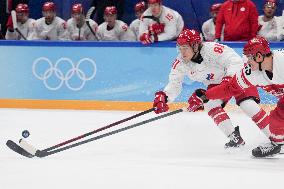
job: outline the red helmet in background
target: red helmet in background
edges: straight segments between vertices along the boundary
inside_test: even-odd
[[[142,2],[138,2],[135,6],[134,8],[135,12],[144,11],[146,10],[146,6],[144,1],[140,1]]]
[[[249,55],[255,57],[257,53],[261,53],[263,55],[269,54],[271,52],[268,41],[263,37],[261,36],[257,36],[255,37],[247,42],[248,43],[244,46],[243,53],[243,54],[247,56]]]
[[[213,4],[210,8],[210,12],[218,12],[220,9],[222,5],[222,3],[215,3],[217,4]]]
[[[150,4],[161,3],[163,1],[161,0],[148,0],[148,4]]]
[[[29,13],[29,8],[27,4],[19,4],[15,7],[17,8],[15,9],[17,13]]]
[[[55,11],[56,9],[55,3],[51,2],[45,2],[42,8],[42,11]]]
[[[109,6],[105,8],[104,13],[104,14],[108,15],[112,15],[117,14],[117,10],[115,6]]]
[[[272,7],[276,7],[277,5],[277,0],[266,0],[264,4],[264,6]]]
[[[199,32],[195,30],[191,29],[187,29],[183,30],[180,34],[177,39],[177,44],[181,46],[182,45],[190,45],[190,46],[194,44],[201,44],[202,42],[202,40]]]
[[[82,4],[74,4],[72,7],[72,14],[77,14],[75,13],[82,14],[84,10],[83,11],[83,7]]]

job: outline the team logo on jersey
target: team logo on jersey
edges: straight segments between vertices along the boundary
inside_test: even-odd
[[[245,7],[241,7],[240,10],[240,11],[244,12],[246,10]]]
[[[212,73],[208,74],[207,75],[206,80],[208,80],[209,81],[214,79],[214,74]]]

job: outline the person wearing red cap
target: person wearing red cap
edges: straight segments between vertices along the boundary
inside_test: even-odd
[[[129,27],[135,35],[135,36],[138,42],[139,40],[139,33],[140,19],[142,15],[146,9],[146,5],[144,1],[140,1],[142,2],[138,2],[134,7],[135,13],[137,19],[133,20]]]
[[[202,32],[204,35],[206,41],[214,41],[215,39],[215,30],[216,18],[219,11],[222,5],[222,3],[215,3],[217,4],[213,4],[210,8],[210,13],[212,18],[204,22],[202,26]],[[222,41],[223,39],[223,33],[222,31],[221,40]]]
[[[98,40],[103,41],[135,41],[135,37],[132,31],[129,29],[127,24],[120,20],[117,20],[117,11],[116,7],[112,6],[108,7],[106,7],[104,13],[104,18],[105,22],[99,25],[97,33]]]
[[[169,82],[163,91],[156,92],[153,107],[155,107],[155,113],[161,113],[169,110],[168,103],[173,102],[180,93],[182,89],[184,77],[188,76],[190,80],[200,82],[207,86],[207,89],[214,88],[230,81],[236,72],[242,69],[243,65],[243,60],[233,49],[225,45],[213,42],[202,42],[199,32],[187,29],[182,31],[177,40],[177,45],[179,53],[172,65],[172,68],[169,77]],[[224,109],[224,107],[231,97],[224,98],[220,98],[213,100],[209,100],[203,103],[201,96],[205,91],[204,89],[198,89],[189,97],[187,110],[190,112],[194,112],[204,107],[219,129],[223,132],[225,136],[229,138],[229,142],[225,144],[225,148],[233,148],[243,146],[245,143],[240,134],[239,127],[234,127],[229,116]],[[256,87],[252,87],[247,89],[242,93],[234,96],[237,104],[268,137],[269,135],[267,128],[269,118],[265,111],[256,103],[259,103],[259,97]]]
[[[57,16],[56,15],[56,7],[55,3],[51,2],[45,2],[42,7],[42,11],[43,17],[37,20],[36,21],[36,37],[33,39],[42,40],[67,40],[69,39],[68,30],[67,32],[66,22],[61,18]]]
[[[18,29],[24,37],[28,40],[34,39],[35,21],[36,20],[29,18],[29,8],[27,4],[18,4],[15,9],[16,13],[17,21],[17,25]],[[7,31],[5,37],[8,40],[24,40],[23,38],[18,32],[14,31],[12,18],[10,16],[10,18],[7,24]]]
[[[284,71],[284,53],[283,49],[279,50],[271,51],[268,41],[263,36],[257,36],[246,43],[244,47],[243,52],[246,58],[247,66],[242,69],[241,71],[237,72],[231,81],[222,85],[220,85],[215,88],[210,89],[204,94],[202,98],[207,99],[213,99],[224,98],[240,94],[249,87],[254,86],[260,87],[269,93],[275,96],[279,99],[275,109],[270,112],[269,125],[268,130],[270,134],[269,136],[270,142],[267,144],[258,146],[258,147],[252,150],[252,155],[256,157],[264,157],[274,155],[280,152],[284,142],[284,79],[283,75]]]
[[[276,0],[266,0],[264,4],[263,9],[264,15],[259,16],[258,18],[259,28],[258,35],[265,37],[267,40],[272,41],[279,41],[281,40],[281,36],[279,34],[280,29],[281,31],[280,24],[280,18],[276,17],[275,14],[277,8],[277,4]]]
[[[184,27],[184,22],[182,17],[178,12],[171,9],[167,7],[162,5],[162,0],[148,0],[148,9],[142,14],[141,19],[139,30],[139,38],[142,43],[146,45],[152,43],[159,41],[163,41],[172,40],[176,39]]]
[[[85,19],[84,10],[83,6],[79,3],[80,4],[73,4],[71,10],[71,17],[67,22],[67,28],[70,40],[97,40],[96,35],[93,34],[91,30],[92,29],[94,33],[96,32],[98,28],[98,24],[90,18],[89,22],[91,29],[87,26]]]
[[[251,39],[256,36],[258,29],[258,12],[256,7],[254,3],[250,0],[226,0],[222,5],[218,14],[216,21],[215,37],[216,41],[220,41],[222,30],[224,26],[224,41],[247,41]]]

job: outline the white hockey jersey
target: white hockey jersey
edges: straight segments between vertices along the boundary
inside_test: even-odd
[[[67,28],[70,40],[96,40],[97,42],[97,37],[92,33],[90,29],[85,22],[82,27],[80,29],[78,28],[75,20],[73,19],[75,18],[70,18],[67,22]],[[89,23],[94,32],[96,33],[98,28],[98,24],[94,21],[90,19]]]
[[[139,31],[140,21],[141,23],[140,19],[136,19],[133,21],[132,22],[129,27],[132,31],[134,34],[137,41],[139,41]]]
[[[213,21],[213,18],[212,18],[208,20],[203,23],[202,27],[202,31],[207,42],[208,41],[214,41],[215,39],[215,25]],[[224,26],[222,32],[221,37],[221,41],[223,41],[224,37]]]
[[[258,32],[258,35],[260,35],[266,38],[267,40],[272,41],[280,41],[280,35],[279,33],[281,29],[280,26],[280,21],[278,17],[274,16],[270,21],[266,22],[263,21],[263,15],[262,15],[258,17],[258,22],[261,28],[260,29]]]
[[[187,62],[183,61],[180,53],[173,64],[169,77],[169,82],[164,91],[167,95],[169,99],[169,102],[173,102],[180,93],[182,88],[182,84],[185,76],[188,76],[190,80],[201,82],[206,85],[213,84],[219,84],[224,76],[234,76],[234,74],[243,68],[243,61],[241,57],[231,48],[225,45],[213,42],[204,42],[202,48],[200,52],[202,57],[203,57],[203,61],[199,64],[191,61]]]
[[[36,25],[35,30],[36,34],[34,39],[39,40],[68,40],[69,38],[68,32],[67,29],[66,22],[62,19],[56,16],[51,24],[47,25],[45,21],[45,18],[43,17],[37,20],[36,21]]]
[[[178,37],[179,33],[180,34],[184,27],[184,22],[182,16],[177,12],[167,7],[163,6],[162,7],[162,11],[160,17],[158,18],[160,22],[161,23],[165,24],[165,28],[163,33],[159,34],[158,35],[158,41],[162,41],[173,40]],[[139,36],[140,36],[144,33],[148,33],[148,27],[157,22],[150,18],[142,18],[145,16],[152,16],[150,8],[149,8],[142,14],[141,19],[139,30]]]
[[[283,65],[284,57],[284,50],[275,50],[277,51],[273,51],[273,70],[272,75],[273,73],[272,79],[265,70],[261,71],[258,70],[252,71],[249,65],[248,65],[239,72],[237,72],[236,77],[237,84],[238,84],[240,88],[244,89],[249,87],[253,85],[256,86],[263,88],[265,91],[267,86],[273,86],[274,90],[278,90],[278,95],[275,96],[284,95],[284,63]]]
[[[114,28],[110,30],[107,30],[107,22],[105,22],[99,25],[97,32],[97,34],[98,40],[103,41],[134,41],[136,40],[134,35],[132,31],[128,28],[127,24],[122,21],[116,19]]]
[[[32,40],[34,38],[35,32],[35,20],[30,18],[23,24],[17,21],[17,26],[19,30],[27,40]],[[24,40],[20,35],[18,32],[14,31],[15,32],[9,32],[11,31],[7,30],[5,37],[8,40]]]

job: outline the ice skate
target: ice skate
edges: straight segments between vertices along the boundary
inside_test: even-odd
[[[229,136],[230,140],[228,143],[226,143],[224,147],[227,148],[236,148],[244,145],[245,143],[240,134],[239,130],[239,126],[237,126],[236,128],[235,126],[235,131]]]
[[[281,145],[278,145],[272,142],[264,145],[259,146],[256,148],[252,150],[252,155],[255,157],[263,157],[272,156],[276,154],[280,153],[281,149]]]

